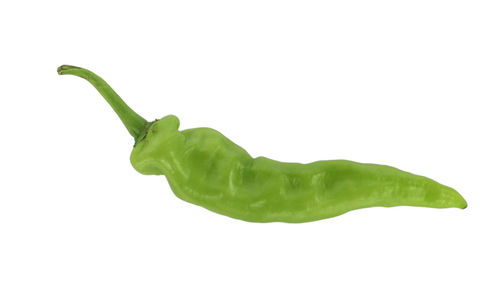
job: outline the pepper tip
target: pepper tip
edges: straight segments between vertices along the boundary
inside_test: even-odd
[[[68,70],[75,69],[79,69],[79,67],[68,65],[62,65],[57,68],[57,72],[59,75],[63,75],[66,74],[67,69]]]

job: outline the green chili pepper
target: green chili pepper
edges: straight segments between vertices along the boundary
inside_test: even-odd
[[[264,157],[253,158],[243,149],[215,130],[208,128],[198,128],[179,131],[179,120],[175,115],[169,115],[159,120],[148,122],[132,110],[103,79],[86,69],[67,65],[63,65],[57,69],[60,75],[70,74],[86,79],[96,88],[112,107],[135,140],[130,160],[134,168],[139,172],[146,175],[165,175],[174,193],[181,199],[227,216],[251,222],[288,222],[295,223],[313,221],[337,216],[355,209],[371,207],[416,206],[438,208],[466,208],[467,204],[463,197],[452,188],[442,185],[428,178],[411,174],[389,166],[359,163],[343,160],[319,161],[307,164],[278,162]]]

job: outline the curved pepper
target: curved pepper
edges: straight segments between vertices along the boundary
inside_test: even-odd
[[[159,120],[148,122],[128,107],[125,103],[104,80],[90,71],[79,67],[64,65],[58,68],[58,73],[62,75],[68,74],[82,77],[91,83],[110,104],[136,141],[130,159],[133,166],[138,172],[147,175],[165,175],[174,193],[180,198],[186,201],[227,216],[251,222],[288,222],[295,223],[313,221],[337,216],[355,209],[371,207],[416,206],[438,208],[466,208],[467,204],[463,197],[455,190],[425,177],[412,174],[389,166],[370,164],[365,164],[343,160],[319,161],[307,164],[278,162],[264,157],[253,158],[243,149],[215,130],[208,128],[198,128],[179,131],[179,119],[175,116],[169,115]]]

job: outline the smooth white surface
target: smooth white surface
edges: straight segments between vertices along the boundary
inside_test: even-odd
[[[500,6],[499,1],[263,1],[8,1],[0,3],[0,118],[2,129],[0,151],[0,293],[471,293],[499,293],[500,242],[497,235],[500,222],[499,156]],[[435,179],[460,191],[470,204],[468,209],[376,208],[355,211],[336,218],[305,224],[255,224],[234,220],[181,201],[173,195],[164,177],[138,175],[128,161],[133,142],[114,113],[89,83],[75,77],[56,75],[56,68],[65,63],[89,68],[107,80],[136,111],[149,120],[176,113],[183,128],[207,126],[218,130],[253,154],[285,161],[308,162],[323,159],[342,159],[387,164]]]

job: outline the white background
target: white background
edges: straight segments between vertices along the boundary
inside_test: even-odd
[[[499,293],[500,155],[498,103],[500,92],[500,7],[498,1],[262,1],[4,1],[0,6],[0,117],[2,129],[0,151],[0,293]],[[149,120],[175,113],[181,120],[181,129],[208,126],[218,130],[255,156],[265,156],[282,161],[307,162],[324,159],[341,159],[386,164],[429,177],[457,189],[469,203],[467,210],[406,207],[360,209],[332,219],[303,224],[255,224],[232,219],[184,202],[173,195],[164,177],[140,175],[128,162],[133,141],[105,101],[85,80],[70,76],[58,76],[55,69],[63,63],[89,68],[106,79],[137,112]]]

